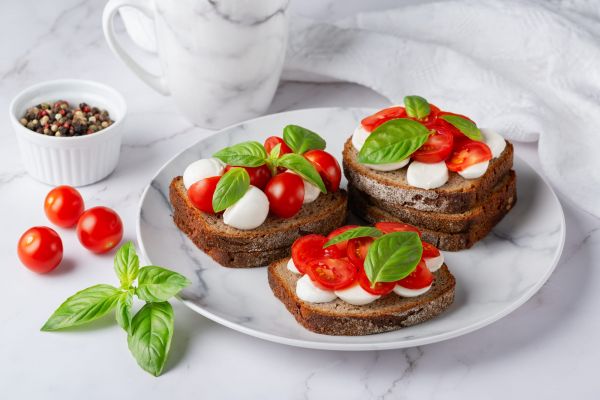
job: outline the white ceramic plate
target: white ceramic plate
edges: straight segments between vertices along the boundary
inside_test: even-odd
[[[515,207],[487,237],[469,250],[453,253],[445,252],[447,262],[457,281],[455,302],[444,314],[426,323],[392,332],[361,337],[329,336],[312,333],[299,325],[279,300],[274,297],[268,285],[266,268],[232,269],[221,267],[197,248],[173,223],[168,198],[168,187],[172,178],[181,174],[189,162],[209,156],[221,148],[237,142],[254,139],[262,142],[268,136],[279,135],[286,124],[299,124],[320,133],[327,141],[327,151],[340,156],[344,140],[351,134],[359,120],[373,111],[368,109],[325,108],[293,111],[258,118],[226,129],[197,143],[176,156],[162,167],[142,196],[138,222],[138,239],[143,254],[148,262],[169,267],[189,277],[194,283],[181,293],[181,300],[195,311],[225,326],[256,337],[284,344],[319,349],[342,350],[370,350],[400,348],[436,342],[459,336],[483,327],[509,314],[533,296],[550,276],[556,265],[562,251],[565,235],[564,215],[560,204],[549,185],[525,162],[516,157],[514,165],[517,174],[518,200]]]

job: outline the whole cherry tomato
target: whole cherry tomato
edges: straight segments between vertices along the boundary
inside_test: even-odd
[[[304,198],[304,184],[301,177],[293,173],[285,172],[275,176],[269,181],[264,190],[268,198],[270,205],[270,211],[277,216],[284,218],[288,218],[293,216],[298,213],[302,206]]]
[[[317,170],[323,180],[328,192],[336,192],[339,188],[341,177],[341,170],[338,161],[329,153],[323,150],[311,150],[304,153],[304,157],[310,161]]]
[[[63,256],[63,247],[61,239],[57,233],[51,228],[43,226],[29,228],[19,239],[17,250],[18,256],[22,263],[29,269],[38,273],[47,273],[57,267],[61,261]]]
[[[115,247],[121,240],[123,236],[123,227],[121,219],[117,213],[111,209],[106,207],[94,207],[85,211],[81,216],[77,225],[77,233],[79,240],[84,247],[93,252],[98,253],[103,253],[108,251]]]
[[[265,140],[264,145],[267,154],[270,154],[271,150],[278,144],[281,144],[279,156],[290,153],[293,153],[293,151],[284,141],[281,137],[275,136],[271,136]]]
[[[270,178],[271,179],[272,175],[270,170],[266,164],[262,165],[257,167],[239,167],[244,169],[248,172],[250,179],[250,184],[257,187],[263,191]],[[224,172],[230,171],[229,170],[234,167],[227,165]]]
[[[74,226],[77,222],[84,209],[84,202],[82,197],[76,189],[70,186],[63,185],[52,189],[46,196],[44,204],[44,211],[49,220],[54,224],[65,228]]]
[[[188,197],[194,206],[200,210],[207,213],[214,214],[214,211],[212,203],[214,193],[217,185],[221,177],[219,176],[206,178],[194,183],[188,190]]]

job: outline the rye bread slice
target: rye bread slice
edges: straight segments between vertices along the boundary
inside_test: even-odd
[[[299,276],[289,271],[286,266],[288,258],[274,262],[269,266],[268,271],[269,284],[274,294],[302,326],[313,332],[330,335],[360,336],[391,331],[418,324],[433,318],[445,311],[453,302],[455,294],[455,278],[444,264],[434,275],[435,279],[431,289],[426,293],[420,296],[412,298],[402,298],[393,293],[383,297],[370,304],[362,306],[351,305],[339,299],[326,303],[310,303],[303,301],[297,297],[295,289]]]
[[[499,157],[492,159],[486,172],[481,178],[468,180],[453,172],[449,172],[449,179],[447,183],[439,188],[427,190],[414,187],[408,184],[406,178],[406,168],[389,172],[375,171],[363,165],[358,162],[358,153],[352,144],[350,138],[345,143],[343,153],[343,165],[344,173],[350,185],[376,199],[398,207],[409,207],[423,211],[433,211],[441,213],[461,213],[473,208],[487,198],[492,190],[506,175],[512,167],[513,161],[513,145],[508,141],[506,148]]]
[[[198,210],[189,200],[181,176],[173,179],[170,185],[169,194],[175,224],[202,250],[223,266],[232,267],[252,267],[263,266],[273,261],[289,255],[290,247],[298,237],[311,233],[327,234],[344,223],[347,213],[347,194],[345,190],[321,195],[314,202],[304,205],[298,214],[291,218],[284,219],[269,215],[264,224],[253,230],[239,230],[224,224],[221,214],[211,215]]]
[[[422,228],[445,233],[458,233],[467,232],[491,220],[495,220],[500,211],[512,207],[516,200],[516,176],[514,171],[510,170],[496,186],[486,199],[471,209],[460,213],[443,213],[417,210],[411,207],[399,206],[391,202],[375,198],[349,184],[348,188],[349,196],[352,202],[357,197],[363,198],[359,202],[366,203],[388,212],[399,220]]]

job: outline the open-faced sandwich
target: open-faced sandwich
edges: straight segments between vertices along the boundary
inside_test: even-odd
[[[341,169],[335,157],[325,151],[326,143],[318,134],[296,125],[289,125],[284,128],[283,137],[270,136],[263,144],[255,141],[244,142],[220,150],[211,158],[198,160],[190,164],[180,176],[173,178],[170,187],[170,196],[175,224],[200,248],[221,265],[229,267],[251,267],[262,266],[288,255],[292,244],[297,238],[308,233],[326,233],[344,223],[347,211],[347,193],[339,188],[341,177]]]
[[[513,169],[513,146],[493,130],[481,129],[468,117],[440,110],[420,96],[406,96],[404,105],[384,109],[363,119],[352,136],[345,144],[343,152],[343,166],[348,185],[351,209],[355,214],[372,223],[379,221],[400,221],[416,225],[423,233],[423,238],[441,249],[453,251],[468,248],[487,234],[516,203],[516,178]]]
[[[420,323],[439,315],[453,303],[455,291],[455,279],[444,263],[444,257],[436,247],[421,240],[419,229],[407,224],[391,222],[380,222],[371,227],[345,226],[332,231],[327,237],[315,234],[307,235],[296,240],[292,247],[291,257],[274,262],[268,268],[268,278],[271,289],[301,325],[314,332],[331,335],[365,335],[395,330]]]

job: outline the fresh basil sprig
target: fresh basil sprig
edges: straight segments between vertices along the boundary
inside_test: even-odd
[[[428,102],[425,98],[419,96],[413,95],[404,97],[404,102],[406,113],[409,117],[421,120],[425,118],[430,114],[431,110],[430,106]]]
[[[440,117],[440,118],[446,121],[455,127],[466,136],[471,139],[477,141],[483,141],[483,136],[479,128],[471,121],[463,117],[456,115],[444,115]]]
[[[139,365],[148,372],[156,376],[161,374],[167,359],[173,332],[174,312],[168,300],[191,282],[182,275],[158,266],[147,266],[140,269],[139,262],[133,243],[128,242],[117,251],[114,262],[115,271],[121,282],[120,288],[105,284],[96,285],[83,290],[70,297],[58,307],[41,329],[43,331],[53,331],[82,325],[98,319],[115,309],[115,317],[119,325],[127,332],[129,349]],[[134,293],[141,299],[147,302],[133,317],[132,310]],[[137,279],[137,287],[133,285]]]
[[[402,161],[408,157],[423,145],[426,141],[430,133],[428,129],[420,123],[406,118],[401,118],[388,121],[377,127],[367,138],[359,153],[358,159],[360,163],[369,164],[382,164]]]
[[[219,212],[236,203],[247,192],[250,185],[250,178],[248,172],[243,168],[232,168],[222,176],[218,182],[213,195],[212,204],[215,212]]]
[[[365,273],[372,284],[379,282],[393,282],[404,278],[410,274],[417,266],[421,258],[423,250],[422,243],[417,232],[393,232],[384,235],[376,239],[369,248],[364,264]]]
[[[333,237],[323,245],[323,249],[328,247],[351,239],[363,237],[372,237],[376,238],[382,236],[383,234],[380,230],[374,227],[357,227],[345,231],[340,234]]]
[[[286,168],[300,175],[302,178],[318,187],[322,193],[328,193],[322,179],[318,172],[311,162],[299,154],[292,153],[288,153],[277,159],[276,165]]]
[[[212,156],[219,159],[223,162],[232,166],[257,167],[265,164],[267,156],[266,150],[262,144],[256,141],[247,141],[230,146],[223,149],[214,154]]]
[[[294,125],[287,125],[283,131],[283,138],[285,143],[297,154],[302,154],[309,150],[317,149],[322,150],[326,148],[326,141],[316,133],[300,126]]]

